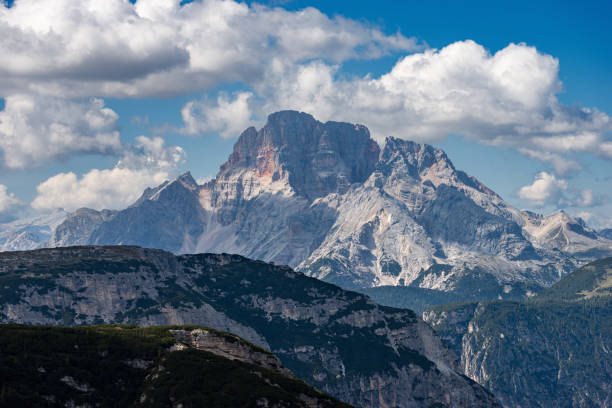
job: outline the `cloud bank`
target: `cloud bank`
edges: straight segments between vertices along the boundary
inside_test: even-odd
[[[75,154],[91,153],[104,154],[114,154],[122,150],[119,132],[116,123],[118,116],[114,111],[104,106],[104,101],[94,98],[84,101],[72,101],[59,98],[24,95],[12,95],[5,98],[5,108],[0,113],[0,164],[10,168],[20,168],[33,167],[50,160],[60,159]]]
[[[0,70],[0,88],[13,93],[26,91],[70,97],[96,96],[134,97],[175,95],[217,85],[223,82],[239,81],[252,83],[262,79],[269,66],[291,64],[316,58],[339,62],[353,58],[374,58],[396,51],[412,51],[419,48],[415,39],[407,38],[400,34],[386,35],[373,26],[341,17],[330,18],[312,7],[295,12],[232,1],[209,0],[197,1],[181,6],[179,0],[138,0],[135,4],[122,0],[85,0],[76,2],[69,0],[20,0],[10,8],[0,5],[0,52],[5,58]]]
[[[422,48],[416,40],[397,33],[388,36],[374,26],[341,17],[330,18],[313,8],[292,12],[286,10],[230,1],[210,0],[197,1],[181,6],[178,0],[138,0],[135,4],[124,0],[87,0],[76,2],[68,0],[18,0],[10,7],[0,2],[0,54],[4,57],[0,69],[0,95],[6,102],[0,114],[0,167],[26,169],[83,154],[108,154],[126,160],[135,157],[128,144],[121,140],[117,124],[118,114],[104,106],[103,98],[171,96],[202,91],[228,83],[256,84],[266,80],[269,70],[301,64],[305,61],[321,58],[337,63],[356,58],[376,58],[394,52],[408,52]],[[231,95],[222,94],[215,98],[205,97],[187,104],[181,113],[185,124],[180,130],[186,134],[218,133],[224,137],[232,137],[248,125],[251,118],[248,104],[253,94],[245,90]],[[82,190],[73,186],[83,186],[97,174],[94,170],[81,179],[70,173],[60,174],[52,182],[43,182],[42,191],[33,205],[38,208],[50,207],[51,191],[59,191],[61,185],[68,197],[74,197]],[[127,167],[99,171],[98,179],[127,171]],[[74,200],[56,194],[57,206],[73,207]],[[89,204],[95,199],[82,199]],[[156,172],[152,182],[162,173]]]
[[[37,188],[37,195],[31,204],[34,209],[45,210],[60,208],[70,211],[83,207],[98,209],[123,209],[133,203],[142,193],[145,188],[155,186],[175,176],[178,171],[178,166],[185,158],[185,152],[178,146],[166,146],[163,139],[140,136],[133,147],[127,150],[117,164],[111,169],[93,169],[80,177],[71,172],[57,174],[40,184]]]
[[[216,107],[207,105],[208,112],[224,112],[227,105],[241,105],[241,123],[248,107],[252,122],[269,112],[281,109],[294,109],[309,112],[321,120],[341,120],[366,124],[380,142],[388,135],[430,143],[440,141],[450,134],[460,134],[476,142],[511,148],[549,164],[559,176],[582,168],[570,155],[584,151],[612,161],[612,121],[608,115],[593,108],[562,105],[557,96],[563,89],[558,75],[560,62],[552,56],[540,53],[536,48],[523,44],[512,44],[493,54],[477,43],[469,40],[451,44],[439,50],[430,49],[402,57],[389,72],[378,77],[346,78],[339,74],[339,66],[318,60],[296,65],[283,65],[269,69],[265,80],[254,84],[256,96],[265,103],[253,102],[247,106],[237,96],[234,100],[220,99]],[[210,115],[192,115],[185,121],[188,128],[198,130],[198,123],[211,123]],[[216,121],[231,123],[231,118],[215,114]],[[183,110],[190,110],[188,103]],[[215,128],[224,128],[220,123]]]
[[[323,120],[344,120],[366,124],[380,141],[389,135],[426,142],[436,142],[451,134],[461,134],[478,142],[511,147],[551,165],[557,176],[579,168],[579,164],[567,155],[585,151],[612,160],[611,120],[608,115],[593,108],[563,105],[556,97],[562,90],[557,59],[525,44],[511,44],[493,54],[472,40],[460,41],[439,49],[422,49],[418,42],[401,34],[386,35],[374,26],[341,17],[330,18],[312,7],[297,11],[219,0],[196,1],[183,6],[172,0],[139,0],[134,4],[121,0],[72,2],[68,0],[21,0],[9,8],[0,5],[0,35],[7,40],[0,43],[0,50],[8,62],[0,67],[0,88],[7,97],[3,125],[26,115],[24,129],[4,125],[8,137],[27,133],[30,121],[44,130],[54,124],[50,118],[66,108],[58,107],[47,115],[39,115],[35,107],[20,107],[18,98],[29,98],[30,106],[46,106],[47,102],[28,95],[48,95],[52,98],[135,97],[179,95],[231,83],[245,89],[188,102],[181,111],[184,134],[218,133],[223,137],[237,136],[244,127],[279,109],[304,110]],[[397,52],[411,54],[399,59],[389,72],[377,77],[347,77],[340,71],[344,61],[356,58],[374,58]],[[76,150],[104,151],[115,148],[118,141],[87,127],[91,139],[75,140]],[[20,166],[24,158],[17,158],[10,166]],[[71,150],[60,144],[57,150]]]
[[[428,142],[438,141],[450,134],[461,134],[478,142],[559,154],[588,151],[612,159],[606,146],[612,143],[606,134],[611,130],[612,122],[608,115],[595,109],[565,106],[558,101],[557,94],[563,89],[558,76],[559,65],[556,59],[524,44],[511,44],[494,54],[490,54],[484,47],[469,40],[452,44],[439,50],[429,50],[404,57],[397,62],[390,72],[377,78],[368,77],[346,80],[338,77],[335,67],[322,62],[314,62],[283,73],[273,82],[279,86],[262,87],[261,91],[268,101],[267,110],[277,107],[291,107],[304,109],[325,120],[333,118],[366,123],[378,140],[389,135]]]

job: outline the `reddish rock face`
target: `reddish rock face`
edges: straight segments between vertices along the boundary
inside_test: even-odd
[[[313,200],[333,192],[344,192],[351,184],[364,182],[373,170],[378,160],[380,149],[376,142],[371,139],[366,126],[335,122],[321,123],[308,114],[292,111],[282,111],[269,116],[267,124],[259,131],[252,127],[243,132],[227,162],[221,168],[217,180],[231,177],[246,170],[255,170],[259,177],[268,177],[274,180],[286,177],[297,194],[309,200]]]
[[[278,178],[279,172],[279,167],[275,159],[276,151],[274,147],[263,148],[257,158],[257,165],[258,175],[261,177],[267,177]]]

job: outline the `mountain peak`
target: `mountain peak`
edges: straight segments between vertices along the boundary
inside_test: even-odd
[[[177,187],[183,190],[187,190],[191,192],[196,192],[199,188],[197,183],[189,171],[186,172],[171,180],[167,180],[159,186],[152,188],[147,188],[136,202],[131,205],[131,207],[136,207],[148,200],[158,200],[161,194],[162,194],[170,188],[174,189]]]
[[[194,190],[198,189],[198,185],[197,183],[190,172],[191,171],[187,171],[176,178],[175,177],[174,182],[178,182],[180,183],[187,188],[193,191]]]
[[[387,137],[385,141],[385,148],[383,149],[382,158],[386,158],[398,153],[414,161],[421,169],[429,167],[434,163],[442,161],[448,164],[454,170],[454,166],[443,150],[428,144],[420,144],[413,141],[401,139],[394,137]]]
[[[443,150],[428,144],[420,144],[416,142],[387,136],[380,161],[379,167],[384,173],[394,169],[399,174],[408,175],[413,178],[423,181],[431,181],[434,185],[445,184],[467,187],[481,192],[497,199],[501,199],[497,194],[484,185],[474,177],[456,168]]]
[[[307,113],[293,110],[283,110],[269,114],[267,120],[267,124],[278,124],[292,122],[299,122],[297,121],[306,122],[318,122],[313,116]]]
[[[508,204],[476,179],[455,168],[444,151],[433,146],[389,137],[382,153],[365,126],[341,122],[319,122],[309,114],[293,111],[272,113],[261,130],[251,127],[243,132],[228,160],[213,180],[198,187],[189,172],[146,192],[133,206],[115,213],[76,214],[56,229],[53,244],[136,244],[179,252],[229,252],[297,267],[311,275],[348,286],[410,285],[428,289],[459,292],[471,287],[466,278],[498,283],[487,287],[488,296],[516,296],[551,284],[569,269],[598,257],[612,256],[612,244],[576,220],[568,221],[562,213],[548,217],[524,213]]]
[[[393,137],[387,137],[384,148],[380,156],[380,161],[377,167],[385,174],[393,174],[397,177],[408,177],[420,180],[431,180],[436,186],[441,182],[448,184],[450,180],[458,177],[454,166],[442,150],[427,144],[420,144],[413,141],[406,140]]]
[[[369,176],[378,160],[380,150],[375,141],[371,139],[369,131],[365,126],[339,122],[321,123],[308,114],[294,111],[281,111],[269,115],[267,123],[258,131],[252,127],[243,132],[227,162],[221,166],[217,179],[225,179],[249,172],[251,181],[255,177],[260,185],[279,180],[285,180],[297,194],[310,200],[327,195],[332,192],[345,191],[351,184],[364,181]]]

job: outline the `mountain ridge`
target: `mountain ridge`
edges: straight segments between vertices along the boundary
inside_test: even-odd
[[[265,126],[258,130],[252,127],[243,132],[215,178],[199,186],[188,173],[146,191],[133,205],[121,211],[104,213],[79,209],[57,227],[47,246],[131,244],[165,249],[177,253],[226,252],[291,266],[308,274],[353,289],[383,286],[405,286],[464,294],[475,281],[482,281],[483,298],[519,298],[535,293],[552,284],[573,269],[597,258],[612,254],[612,242],[566,214],[546,217],[516,209],[475,178],[457,169],[443,151],[432,146],[389,137],[382,151],[365,126],[336,122],[319,122],[308,113],[282,111],[270,115]]]
[[[322,391],[351,404],[366,407],[396,406],[400,407],[429,406],[437,403],[452,407],[474,406],[499,407],[494,398],[482,388],[458,373],[456,357],[414,312],[380,306],[365,296],[304,275],[285,266],[279,266],[228,254],[189,254],[177,256],[165,251],[126,246],[81,246],[0,253],[0,322],[72,326],[88,324],[135,324],[143,326],[196,324],[232,333],[275,354],[295,375]]]

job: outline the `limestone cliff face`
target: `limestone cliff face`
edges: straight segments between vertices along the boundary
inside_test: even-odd
[[[378,306],[365,296],[307,277],[288,268],[249,260],[239,256],[206,254],[175,256],[167,252],[133,247],[71,247],[27,252],[0,253],[0,322],[19,322],[74,325],[97,323],[178,324],[196,324],[234,333],[274,353],[286,367],[298,377],[317,388],[351,404],[367,407],[427,407],[436,403],[451,407],[475,406],[492,407],[498,406],[494,398],[479,386],[459,374],[456,358],[427,325],[411,311]],[[210,347],[211,341],[205,334],[194,332],[176,334],[180,343]],[[217,344],[217,349],[238,359],[245,356],[243,348]],[[273,359],[248,352],[251,357],[272,368],[281,370]]]
[[[298,195],[305,198],[310,202],[317,198],[333,193],[343,193],[354,183],[361,183],[369,176],[378,160],[379,147],[370,137],[368,129],[363,126],[337,122],[320,123],[309,114],[290,111],[282,111],[269,116],[266,124],[259,132],[254,128],[249,128],[240,136],[229,159],[221,168],[217,177],[211,185],[227,182],[231,179],[242,178],[246,179],[252,171],[253,180],[259,183],[282,181]],[[240,195],[243,199],[248,199],[261,192],[249,185]],[[220,193],[211,200],[215,206],[226,206],[223,200],[231,196]],[[237,184],[229,183],[236,193]]]
[[[467,303],[447,308],[442,307],[426,310],[423,314],[423,319],[433,327],[444,342],[454,351],[457,356],[463,356],[463,338],[468,333],[470,321],[473,319],[478,303]]]
[[[544,263],[543,258],[524,235],[520,226],[513,218],[518,211],[509,206],[498,196],[476,180],[455,169],[443,151],[429,146],[388,137],[378,163],[368,181],[346,193],[337,209],[338,215],[325,240],[298,268],[309,274],[348,287],[361,287],[387,285],[408,285],[452,291],[459,290],[465,275],[475,275],[476,270],[482,270],[501,286],[501,282],[516,280],[509,285],[518,292],[525,290],[518,281],[523,280],[532,283],[534,287],[551,281],[550,271],[539,272],[535,265]],[[535,266],[529,272],[520,269],[528,264]]]
[[[81,208],[71,214],[53,231],[53,235],[49,243],[49,247],[65,246],[65,244],[74,245],[84,245],[88,243],[92,240],[92,235],[103,223],[112,219],[118,212],[108,210],[98,211],[86,208]]]
[[[379,153],[378,145],[370,139],[368,130],[363,126],[332,122],[320,123],[308,114],[289,111],[284,111],[270,115],[267,124],[259,131],[249,127],[239,138],[227,162],[222,166],[216,178],[203,186],[199,192],[200,203],[207,213],[203,234],[193,249],[197,251],[238,253],[253,258],[296,266],[316,248],[326,234],[335,216],[335,209],[327,203],[316,201],[321,197],[342,194],[354,183],[360,183],[368,177],[377,162]]]
[[[559,213],[546,217],[516,209],[477,180],[456,168],[441,149],[396,138],[388,138],[381,152],[365,126],[335,122],[321,123],[306,113],[283,111],[270,115],[265,126],[259,130],[248,128],[239,138],[232,153],[213,180],[199,187],[189,173],[144,192],[139,200],[127,209],[114,213],[80,210],[55,229],[50,246],[82,244],[131,244],[164,249],[179,253],[214,252],[236,253],[251,258],[288,265],[309,275],[352,289],[386,286],[405,286],[449,292],[464,300],[506,298],[516,299],[538,292],[554,283],[571,270],[594,259],[612,254],[612,242],[565,213]],[[478,287],[478,297],[474,299],[474,287]]]

